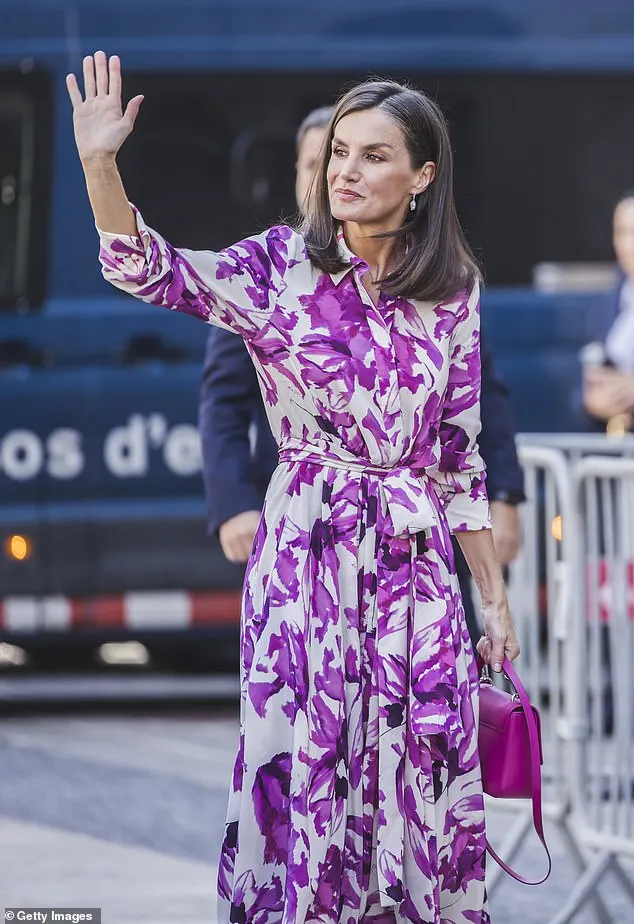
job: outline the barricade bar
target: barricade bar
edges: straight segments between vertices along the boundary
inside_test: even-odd
[[[518,439],[518,452],[525,475],[527,502],[522,506],[523,547],[509,574],[509,598],[522,652],[517,666],[532,699],[542,712],[544,751],[544,815],[553,822],[579,875],[567,902],[547,924],[569,924],[582,907],[590,905],[601,924],[609,924],[612,919],[598,890],[608,870],[634,903],[634,885],[620,861],[634,855],[634,584],[634,434],[617,439],[598,434],[522,434]],[[505,807],[516,814],[500,852],[507,862],[513,860],[531,826],[529,807],[509,803]],[[500,881],[500,870],[489,870],[490,889]]]
[[[625,857],[634,855],[634,683],[631,676],[634,659],[634,559],[634,458],[593,455],[569,462],[573,509],[567,553],[571,555],[573,606],[567,658],[569,665],[567,689],[571,725],[588,733],[568,738],[566,770],[571,798],[570,823],[577,849],[591,852],[591,858],[565,905],[548,924],[568,924],[591,897],[597,910],[598,888],[608,870],[616,874],[618,882],[634,903],[634,885],[620,862]]]

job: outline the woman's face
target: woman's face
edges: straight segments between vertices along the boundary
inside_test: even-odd
[[[615,209],[613,221],[613,244],[618,263],[625,274],[634,280],[634,198],[628,198],[619,203]]]
[[[345,115],[335,126],[327,175],[328,190],[331,212],[337,220],[391,230],[401,226],[408,211],[412,193],[419,194],[430,184],[434,174],[434,164],[429,162],[419,169],[413,169],[402,131],[396,122],[381,110],[376,108]]]

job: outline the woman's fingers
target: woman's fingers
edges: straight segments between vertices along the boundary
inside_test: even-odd
[[[501,670],[504,657],[505,644],[507,636],[505,629],[504,623],[497,611],[482,614],[484,617],[484,622],[486,646],[486,661],[496,673]]]
[[[124,114],[124,118],[128,120],[131,129],[133,128],[144,97],[140,95],[129,101]]]
[[[96,95],[96,86],[94,64],[93,57],[89,55],[83,58],[84,95],[86,100],[93,99]]]
[[[70,99],[74,109],[85,101],[89,101],[97,96],[110,95],[121,101],[121,66],[119,56],[113,55],[109,60],[103,51],[97,51],[94,56],[89,55],[84,58],[82,64],[85,96],[83,98],[75,74],[67,74],[66,79],[66,84]],[[129,102],[126,112],[133,125],[139,110],[143,97],[139,96]]]
[[[121,98],[121,69],[120,60],[117,55],[112,55],[109,60],[108,65],[108,70],[109,92],[110,94],[120,100]]]
[[[66,84],[68,92],[73,108],[74,109],[81,105],[83,101],[81,93],[78,86],[76,78],[74,74],[68,74],[66,78]]]
[[[505,653],[505,640],[501,637],[497,637],[492,640],[490,657],[489,662],[495,672],[501,672]]]
[[[519,656],[520,652],[520,647],[514,635],[507,640],[505,647],[505,653],[509,660],[513,661]]]
[[[505,656],[511,661],[518,657],[520,650],[514,631],[512,630],[505,635],[485,635],[478,642],[476,648],[483,661],[489,665],[495,672],[501,672]]]
[[[96,89],[98,95],[107,95],[108,91],[108,62],[105,53],[102,51],[97,51],[94,56],[94,61],[96,80]]]

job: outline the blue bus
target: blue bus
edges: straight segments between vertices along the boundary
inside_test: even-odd
[[[179,246],[218,249],[293,212],[294,129],[310,108],[332,101],[350,84],[373,73],[410,81],[438,99],[450,119],[456,155],[456,193],[461,218],[484,265],[487,284],[482,311],[500,366],[511,388],[520,430],[574,430],[586,425],[573,400],[578,348],[593,337],[598,305],[594,295],[541,295],[531,289],[532,269],[541,262],[611,261],[610,218],[613,200],[634,182],[634,4],[624,0],[409,0],[183,0],[177,5],[160,0],[3,0],[0,50],[0,639],[21,645],[41,662],[63,645],[86,653],[105,640],[139,638],[167,658],[186,643],[201,661],[234,646],[241,570],[225,562],[215,538],[207,535],[196,422],[200,372],[207,328],[188,317],[174,317],[120,295],[103,283],[97,261],[97,243],[74,145],[64,76],[81,70],[81,57],[99,48],[122,56],[125,95],[145,94],[135,133],[121,152],[120,163],[130,198],[142,207],[146,219]]]

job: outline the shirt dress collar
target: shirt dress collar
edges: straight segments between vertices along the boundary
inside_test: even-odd
[[[341,281],[351,270],[356,269],[362,274],[368,271],[369,267],[367,263],[361,258],[354,254],[347,245],[342,227],[340,226],[337,231],[337,240],[339,255],[348,265],[341,270],[333,273],[329,273],[331,279],[335,285],[338,285]]]

